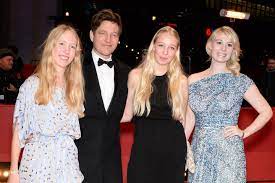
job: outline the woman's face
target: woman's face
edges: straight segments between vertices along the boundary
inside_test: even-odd
[[[212,61],[218,62],[221,63],[225,63],[230,59],[234,49],[233,41],[226,35],[223,33],[218,33],[217,32],[216,37],[210,44]]]
[[[64,72],[66,68],[73,60],[75,58],[77,46],[77,39],[74,34],[70,31],[67,31],[63,33],[58,40],[57,40],[52,52],[53,60],[54,65],[56,70],[59,72],[59,71]]]
[[[174,58],[178,49],[178,41],[175,36],[172,35],[166,32],[162,33],[160,33],[154,45],[154,54],[157,64],[162,65],[168,65]]]

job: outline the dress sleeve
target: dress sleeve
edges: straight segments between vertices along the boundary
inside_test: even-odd
[[[251,85],[255,84],[253,80],[246,75],[245,74],[241,74],[241,77],[240,88],[243,95],[248,89]]]
[[[15,106],[13,120],[13,124],[14,130],[16,126],[17,128],[19,139],[19,143],[21,148],[23,148],[24,147],[26,143],[26,139],[28,138],[31,133],[30,132],[30,117],[31,113],[29,104],[29,100],[27,99],[27,95],[30,95],[31,91],[29,91],[28,86],[30,84],[29,81],[26,80],[22,85],[19,90]]]

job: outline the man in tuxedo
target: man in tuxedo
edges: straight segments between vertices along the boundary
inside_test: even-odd
[[[122,24],[120,15],[109,9],[104,9],[96,13],[92,18],[90,36],[93,46],[92,50],[86,52],[84,57],[83,72],[85,80],[85,117],[80,120],[82,137],[76,142],[79,152],[79,158],[80,168],[84,176],[84,183],[122,183],[122,173],[121,156],[119,132],[120,132],[120,121],[123,114],[127,96],[127,80],[129,71],[129,67],[112,57],[112,54],[115,50],[118,44],[120,35],[122,31]]]

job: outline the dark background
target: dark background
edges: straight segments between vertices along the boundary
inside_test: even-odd
[[[88,49],[92,46],[88,36],[90,29],[90,20],[93,14],[99,10],[105,8],[110,8],[121,15],[123,23],[123,32],[120,39],[120,45],[114,54],[131,67],[137,66],[141,59],[142,50],[147,48],[155,32],[161,27],[165,25],[169,25],[175,28],[179,32],[181,39],[181,49],[182,63],[187,74],[201,71],[208,67],[209,62],[207,61],[208,57],[205,51],[205,46],[208,36],[206,31],[210,32],[219,27],[225,25],[231,26],[237,33],[240,39],[242,52],[241,61],[241,72],[252,78],[260,90],[265,95],[268,86],[266,84],[266,62],[267,58],[274,56],[275,48],[275,0],[249,0],[245,1],[237,0],[204,0],[176,1],[172,0],[161,2],[149,2],[155,5],[148,5],[149,1],[143,1],[103,0],[91,1],[85,0],[78,2],[71,0],[65,0],[61,3],[63,14],[69,10],[70,17],[56,17],[56,23],[67,21],[72,23],[78,28],[82,39],[84,50]],[[250,13],[249,20],[232,19],[225,17],[221,17],[219,13],[221,9],[228,9]],[[156,20],[152,21],[152,16],[156,16]],[[272,79],[274,85],[275,78]]]
[[[231,26],[238,34],[240,39],[242,51],[241,64],[241,72],[252,78],[264,94],[266,88],[265,83],[265,63],[266,59],[274,55],[275,49],[275,38],[274,34],[275,30],[275,0],[176,0],[148,1],[140,0],[30,0],[26,1],[16,0],[5,0],[0,2],[0,46],[4,47],[11,43],[17,45],[23,57],[24,63],[37,63],[41,46],[47,35],[54,25],[65,22],[72,24],[76,27],[82,40],[84,51],[89,50],[92,46],[89,36],[91,17],[99,10],[106,8],[110,8],[121,15],[123,23],[123,30],[118,48],[114,54],[131,67],[135,67],[141,61],[142,50],[147,48],[156,30],[165,25],[171,25],[179,32],[181,39],[181,49],[182,63],[187,74],[189,74],[200,71],[208,67],[207,57],[205,50],[205,44],[208,37],[206,31],[210,32],[219,27],[225,25]],[[250,20],[230,19],[219,15],[220,9],[230,9],[238,11],[250,12]],[[156,16],[156,20],[152,21],[152,16]],[[69,12],[69,16],[65,16],[65,12]]]
[[[261,64],[262,57],[266,56],[274,52],[275,13],[274,9],[275,5],[275,1],[271,0],[254,0],[246,1],[214,0],[210,1],[196,0],[189,2],[182,1],[181,3],[172,1],[168,1],[164,4],[153,2],[154,5],[148,5],[148,2],[138,1],[127,1],[119,0],[115,1],[107,0],[90,1],[86,0],[79,1],[71,0],[65,0],[61,3],[63,14],[67,11],[70,11],[70,17],[56,17],[56,24],[64,21],[68,21],[74,24],[79,30],[83,40],[84,48],[89,48],[91,45],[88,35],[90,28],[90,20],[92,15],[99,10],[103,8],[110,8],[117,12],[121,15],[123,23],[123,33],[120,40],[121,44],[118,50],[120,56],[127,59],[127,63],[134,66],[138,63],[132,60],[139,60],[134,57],[132,59],[131,55],[147,47],[150,42],[152,37],[157,29],[164,25],[168,24],[174,26],[180,34],[181,38],[182,55],[191,57],[193,62],[199,63],[191,69],[195,72],[201,69],[204,65],[206,53],[204,49],[207,38],[206,29],[212,30],[223,25],[228,25],[234,28],[239,36],[243,53],[242,62],[249,60],[250,64]],[[225,17],[221,17],[219,14],[221,8],[228,9],[233,9],[237,11],[241,11],[250,12],[250,20],[238,20],[240,19],[231,20]],[[125,51],[134,48],[134,53],[128,53]],[[152,16],[157,16],[156,20],[152,22]],[[126,43],[129,47],[125,47]]]

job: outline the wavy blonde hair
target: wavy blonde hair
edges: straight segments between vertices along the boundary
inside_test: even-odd
[[[239,59],[241,52],[239,39],[237,33],[230,27],[226,26],[222,26],[222,27],[216,29],[211,35],[208,39],[206,45],[206,51],[210,58],[209,59],[209,60],[213,59],[211,57],[211,48],[210,44],[216,39],[216,35],[221,33],[224,34],[230,38],[228,39],[231,39],[233,43],[233,52],[230,58],[227,62],[226,65],[227,67],[233,74],[238,76],[240,73],[240,66],[239,62],[241,60]]]
[[[171,27],[165,26],[158,30],[154,36],[151,42],[146,56],[143,62],[137,67],[141,69],[141,77],[135,92],[134,99],[134,114],[138,116],[142,116],[146,112],[147,117],[150,112],[151,108],[150,103],[150,97],[153,91],[152,81],[155,79],[154,70],[156,62],[157,62],[154,55],[154,50],[155,44],[160,35],[160,34],[167,33],[175,37],[178,41],[177,46],[177,50],[175,56],[168,66],[167,74],[168,82],[168,91],[167,96],[168,94],[169,103],[172,108],[172,115],[174,119],[179,120],[184,119],[187,101],[188,100],[183,97],[182,90],[180,90],[181,84],[181,79],[178,79],[182,76],[186,78],[183,71],[182,66],[180,62],[180,39],[179,35],[177,31]]]
[[[72,32],[77,40],[77,45],[75,58],[73,60],[67,67],[64,74],[65,76],[65,87],[66,85],[65,94],[65,99],[69,110],[77,113],[80,118],[84,116],[83,106],[84,98],[84,80],[82,71],[81,50],[81,43],[78,35],[75,29],[68,25],[61,24],[53,29],[49,34],[47,38],[43,44],[44,48],[43,50],[41,59],[34,73],[39,79],[39,86],[37,91],[35,95],[35,99],[37,104],[42,105],[48,104],[48,102],[52,100],[53,90],[54,92],[57,72],[54,66],[52,52],[57,43],[57,41],[64,33],[68,31]]]

